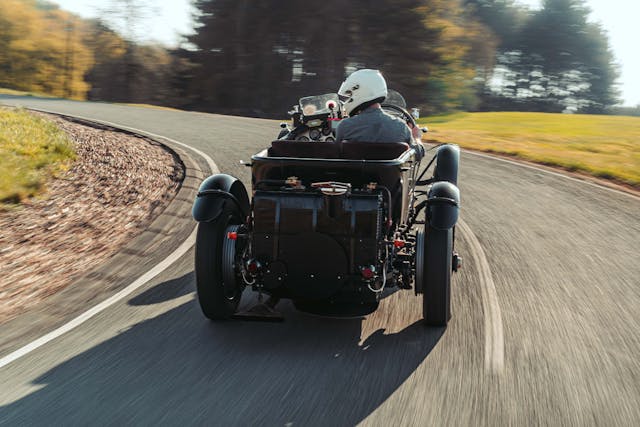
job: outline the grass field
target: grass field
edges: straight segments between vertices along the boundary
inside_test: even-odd
[[[72,145],[66,134],[52,123],[21,110],[13,110],[0,108],[0,209],[19,202],[25,198],[33,196],[43,191],[47,180],[52,176],[67,169],[75,157]]]
[[[424,138],[429,141],[456,143],[462,147],[487,152],[504,154],[546,165],[557,166],[572,171],[577,171],[603,178],[611,179],[640,188],[640,117],[581,115],[509,112],[491,112],[489,113],[460,113],[448,116],[427,117],[419,120],[420,124],[426,124],[430,131]]]

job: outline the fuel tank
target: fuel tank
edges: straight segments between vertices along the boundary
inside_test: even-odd
[[[360,194],[325,195],[319,192],[291,191],[256,191],[253,200],[253,217],[252,250],[254,256],[266,267],[264,275],[264,286],[271,290],[281,289],[279,293],[291,298],[314,299],[328,298],[336,293],[359,273],[360,265],[376,265],[378,257],[378,241],[381,237],[383,217],[383,200],[381,195],[368,193]]]

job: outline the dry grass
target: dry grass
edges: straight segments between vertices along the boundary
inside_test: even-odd
[[[0,88],[0,95],[26,96],[29,96],[45,98],[53,98],[53,96],[51,95],[41,93],[33,92],[22,91],[5,88]]]
[[[41,118],[34,116],[23,110],[12,110],[0,108],[0,209],[19,202],[25,198],[33,196],[43,191],[46,182],[50,177],[67,169],[75,157],[73,146],[67,135],[54,124]]]
[[[579,171],[599,177],[616,180],[640,188],[640,118],[636,117],[507,112],[492,112],[490,113],[459,113],[455,115],[421,119],[420,122],[428,125],[430,130],[425,139],[441,142],[457,143],[462,147],[481,151],[505,154],[547,165],[557,166],[573,171]]]
[[[173,111],[182,111],[175,108],[149,104],[131,103],[125,103],[121,105],[136,107],[144,108],[148,108],[160,110]]]

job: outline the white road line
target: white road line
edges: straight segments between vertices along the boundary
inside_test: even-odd
[[[197,227],[179,247],[163,260],[145,273],[128,286],[101,303],[86,311],[70,321],[49,333],[37,339],[0,359],[0,368],[4,367],[79,326],[96,315],[123,299],[157,276],[179,259],[195,244]],[[137,129],[117,124],[79,116],[73,116],[79,118],[131,131],[148,136],[166,140],[191,150],[204,158],[213,173],[218,173],[219,169],[211,157],[199,150],[172,139]],[[56,112],[37,109],[39,111],[60,114]]]
[[[485,370],[491,373],[497,374],[501,373],[504,365],[504,342],[502,318],[496,290],[493,280],[490,267],[483,249],[477,238],[469,226],[460,218],[457,226],[462,233],[463,237],[468,243],[472,252],[470,256],[479,274],[481,297],[484,321],[485,346],[484,351]]]
[[[166,258],[122,290],[58,328],[0,359],[0,368],[1,368],[26,355],[77,327],[93,317],[126,297],[158,275],[180,258],[194,245],[196,238],[196,228],[188,238],[173,252]]]
[[[469,150],[462,149],[463,153],[474,155],[476,156],[499,161],[545,173],[558,177],[585,184],[603,190],[607,190],[615,193],[633,198],[640,201],[640,196],[627,192],[622,191],[593,182],[586,180],[576,178],[569,175],[542,168],[529,164],[507,159],[500,157]]]

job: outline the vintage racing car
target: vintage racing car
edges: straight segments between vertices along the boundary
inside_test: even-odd
[[[338,95],[329,94],[303,98],[291,113],[293,126],[283,125],[279,136],[268,147],[252,156],[251,198],[241,181],[227,174],[215,174],[202,182],[193,207],[193,217],[199,222],[196,243],[195,268],[198,300],[205,316],[214,320],[230,318],[236,314],[243,290],[248,287],[275,300],[289,297],[298,309],[315,312],[342,313],[349,307],[365,313],[375,310],[386,289],[412,289],[423,298],[423,316],[427,325],[446,326],[451,316],[451,275],[462,263],[454,248],[455,228],[459,212],[460,197],[457,185],[459,150],[457,146],[445,144],[434,148],[435,154],[423,169],[425,151],[421,145],[411,146],[402,142],[378,143],[335,141],[335,125],[341,118]],[[382,106],[384,110],[416,125],[401,96],[393,91]],[[433,165],[433,173],[424,178]]]

